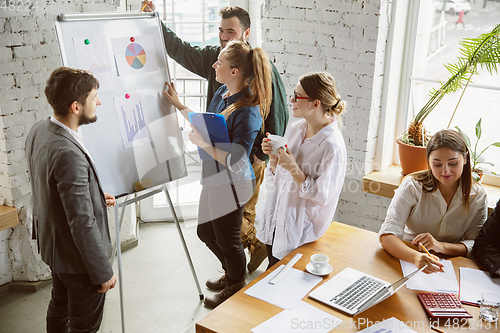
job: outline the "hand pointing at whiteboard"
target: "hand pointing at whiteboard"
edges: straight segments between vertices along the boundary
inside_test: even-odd
[[[185,108],[186,108],[179,100],[178,95],[175,88],[174,83],[165,82],[165,88],[163,92],[164,94],[172,105],[178,109],[181,110]]]
[[[188,113],[193,112],[179,101],[178,95],[175,89],[174,83],[165,82],[165,87],[163,91],[164,96],[168,99],[171,104],[180,111],[184,118],[186,118],[189,122],[189,118]]]
[[[178,98],[178,95],[175,89],[174,83],[165,82],[165,88],[163,92],[165,96],[173,106],[177,108],[185,118],[189,121],[189,117],[188,114],[192,111],[180,102]],[[210,145],[206,143],[203,139],[202,135],[197,131],[195,127],[191,124],[192,131],[189,134],[190,141],[194,144],[202,148],[210,147]]]

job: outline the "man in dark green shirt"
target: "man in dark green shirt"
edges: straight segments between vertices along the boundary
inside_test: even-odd
[[[175,61],[188,70],[208,80],[207,108],[215,93],[221,84],[215,80],[215,72],[212,65],[216,62],[221,49],[231,40],[237,40],[246,41],[250,33],[250,18],[247,11],[239,7],[227,7],[220,10],[221,19],[219,29],[220,46],[209,45],[203,48],[191,45],[180,38],[162,22],[163,35],[167,54]],[[256,179],[256,186],[254,194],[245,205],[241,230],[242,245],[250,250],[250,261],[247,267],[250,273],[258,268],[267,255],[266,248],[255,236],[256,232],[254,224],[255,220],[255,206],[258,199],[259,189],[264,176],[265,164],[270,158],[262,152],[261,144],[266,132],[283,136],[288,122],[289,117],[286,102],[286,95],[284,85],[276,68],[271,61],[273,98],[268,116],[264,122],[265,131],[258,134],[251,151],[250,158]],[[145,11],[153,11],[155,7],[152,1],[148,1]]]

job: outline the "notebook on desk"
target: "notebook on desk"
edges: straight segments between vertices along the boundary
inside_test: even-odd
[[[424,269],[426,265],[420,269],[392,284],[388,282],[351,268],[347,268],[313,291],[308,296],[351,315],[357,315],[369,308],[391,296],[411,279]]]

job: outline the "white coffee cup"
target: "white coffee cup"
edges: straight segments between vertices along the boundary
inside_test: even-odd
[[[311,257],[311,264],[314,272],[319,273],[320,273],[327,269],[329,260],[328,256],[318,253],[317,254],[313,254]]]
[[[287,144],[288,140],[286,138],[276,135],[271,134],[267,136],[270,141],[272,149],[272,154],[276,154],[276,156],[279,152],[279,148],[283,147]]]

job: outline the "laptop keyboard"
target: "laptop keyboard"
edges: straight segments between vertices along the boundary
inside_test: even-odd
[[[357,307],[360,303],[374,294],[378,292],[383,283],[367,276],[364,276],[359,279],[330,300],[330,302],[351,310]]]

